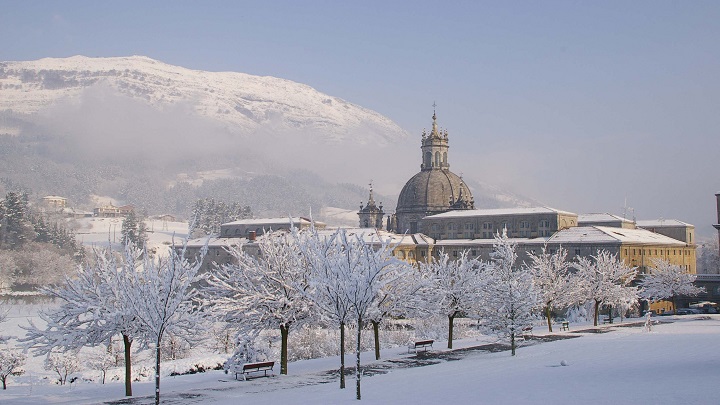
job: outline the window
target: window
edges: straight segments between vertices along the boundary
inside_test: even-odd
[[[431,226],[432,231],[438,231],[439,227],[437,223],[433,223]]]
[[[477,256],[477,251],[475,250],[471,250],[471,255],[473,256]]]
[[[575,248],[575,255],[578,256],[581,254],[581,249],[579,248]]]
[[[465,223],[464,226],[465,230],[473,230],[474,228],[474,223]]]

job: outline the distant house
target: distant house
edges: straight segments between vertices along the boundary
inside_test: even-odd
[[[67,205],[67,199],[63,197],[57,196],[46,196],[42,199],[44,204],[48,207],[60,209],[65,208]]]
[[[126,205],[118,207],[111,204],[108,205],[94,208],[93,212],[93,216],[98,217],[108,218],[113,217],[123,217],[127,216],[130,212],[134,211],[134,205]]]

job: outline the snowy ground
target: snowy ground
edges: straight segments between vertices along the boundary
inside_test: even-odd
[[[115,248],[120,248],[122,222],[123,218],[84,218],[76,220],[80,226],[76,233],[76,239],[83,244],[89,246],[108,246],[108,241]],[[187,235],[188,229],[188,222],[176,222],[156,220],[146,220],[147,233],[148,239],[148,249],[157,249],[161,250],[172,244],[174,238],[175,244],[181,244]]]
[[[720,315],[706,316],[664,317],[654,318],[666,323],[656,325],[650,333],[639,327],[603,326],[600,330],[607,333],[576,333],[582,330],[592,330],[587,326],[571,324],[571,331],[554,333],[567,339],[542,341],[543,332],[536,329],[534,338],[512,358],[508,351],[467,350],[489,342],[473,339],[456,342],[453,353],[443,349],[445,342],[436,342],[434,350],[428,355],[407,354],[402,348],[384,350],[381,363],[372,362],[370,353],[364,354],[363,364],[370,366],[369,376],[362,379],[363,402],[375,404],[396,403],[522,404],[531,403],[566,404],[718,404],[716,382],[720,380],[720,353],[717,349],[720,336]],[[247,401],[266,403],[355,403],[355,383],[353,375],[347,378],[347,389],[340,391],[337,375],[338,357],[291,362],[288,376],[238,381],[220,371],[176,377],[163,377],[161,387],[163,403],[186,404],[198,403],[235,404]],[[135,397],[126,402],[122,383],[76,383],[69,386],[59,386],[25,376],[11,380],[7,391],[0,392],[0,404],[86,404],[99,403],[152,404],[153,384],[149,382],[134,383]],[[349,355],[345,361],[351,365],[354,359]],[[623,323],[640,322],[636,319]],[[559,365],[564,360],[567,366]]]

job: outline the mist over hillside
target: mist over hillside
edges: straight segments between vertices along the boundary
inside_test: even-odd
[[[38,195],[65,195],[76,208],[91,210],[94,194],[130,204],[149,214],[169,213],[186,217],[195,199],[213,198],[250,205],[256,216],[306,215],[327,206],[356,210],[368,196],[367,183],[374,181],[377,201],[384,201],[386,212],[391,213],[403,183],[419,170],[419,142],[382,115],[287,80],[234,73],[200,72],[168,65],[146,58],[94,58],[77,57],[26,62],[0,62],[0,86],[4,94],[0,104],[0,178],[4,189],[23,187]],[[528,205],[528,200],[466,178],[473,190],[477,208]]]

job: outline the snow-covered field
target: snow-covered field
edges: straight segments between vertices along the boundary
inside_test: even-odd
[[[121,231],[123,218],[83,218],[76,220],[80,226],[76,233],[77,240],[85,245],[104,246],[108,246],[108,241],[115,248],[120,248],[121,244]],[[188,228],[188,222],[174,222],[148,219],[145,222],[147,229],[148,243],[147,241],[148,249],[166,249],[174,240],[176,244],[181,244],[187,236]]]
[[[537,326],[534,338],[519,349],[515,358],[508,351],[494,352],[462,349],[489,343],[492,339],[468,339],[456,342],[454,353],[446,351],[444,342],[437,341],[429,356],[409,354],[401,348],[383,350],[383,361],[374,362],[370,353],[364,353],[363,363],[375,371],[374,375],[363,377],[362,384],[363,402],[376,404],[395,403],[516,404],[536,403],[559,404],[717,404],[718,395],[715,383],[720,380],[720,353],[717,349],[720,336],[720,315],[700,316],[654,317],[662,322],[649,332],[641,327],[623,327],[605,325],[601,329],[608,333],[576,333],[588,329],[587,325],[571,324],[571,332],[555,332],[559,336],[576,338],[541,342],[540,337],[546,334]],[[238,381],[220,371],[174,377],[164,376],[161,385],[163,403],[194,403],[235,404],[249,401],[263,403],[355,403],[355,383],[353,375],[347,378],[347,389],[341,391],[336,373],[340,359],[332,357],[294,362],[289,365],[289,375]],[[124,389],[121,380],[106,384],[79,382],[66,386],[58,386],[37,376],[48,372],[38,371],[39,358],[30,358],[27,375],[10,379],[8,390],[0,392],[0,404],[74,404],[115,403],[148,404],[153,402],[153,384],[150,380],[134,383],[134,400],[124,403]],[[3,331],[16,332],[23,309],[13,304],[10,320],[3,325]],[[167,370],[177,367],[179,363],[167,362],[162,365]],[[186,365],[203,359],[196,357],[181,361]],[[353,358],[349,355],[345,362],[351,364]],[[640,321],[632,318],[626,324]]]

